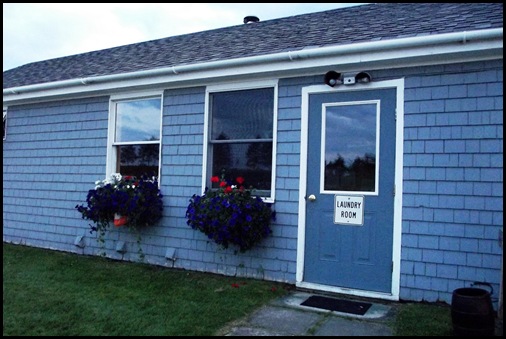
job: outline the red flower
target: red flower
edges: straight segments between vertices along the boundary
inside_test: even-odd
[[[215,183],[219,182],[219,177],[217,176],[212,176],[211,178],[211,182]]]
[[[242,185],[244,182],[244,178],[242,177],[237,177],[236,180],[239,185]]]
[[[118,214],[115,214],[114,219],[114,224],[116,227],[120,227],[124,225],[128,222],[128,220],[127,216],[123,216]]]
[[[232,191],[232,190],[231,186],[227,186],[224,191],[224,193],[231,193]]]
[[[239,284],[233,283],[230,285],[234,288],[238,288],[241,286],[237,285]]]
[[[228,186],[227,185],[227,183],[225,181],[221,181],[219,186],[222,187]]]

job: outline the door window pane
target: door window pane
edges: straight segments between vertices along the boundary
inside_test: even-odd
[[[374,103],[369,104],[359,104],[331,105],[325,106],[324,115],[324,191],[354,191],[375,192],[376,178],[377,109],[378,105]]]

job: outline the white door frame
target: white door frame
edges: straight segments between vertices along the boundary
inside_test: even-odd
[[[404,139],[403,132],[404,124],[403,120],[404,114],[404,79],[398,79],[352,85],[354,86],[341,85],[337,87],[332,87],[325,85],[315,85],[302,88],[301,129],[300,171],[299,196],[298,231],[296,275],[296,286],[316,290],[390,300],[399,300],[400,280],[401,243],[402,223],[402,195],[403,165],[403,143]],[[394,217],[392,259],[393,263],[392,276],[392,288],[390,293],[384,293],[317,284],[304,281],[304,272],[306,216],[307,163],[308,133],[309,96],[313,94],[349,91],[380,89],[396,87],[396,121],[395,164],[395,182]]]

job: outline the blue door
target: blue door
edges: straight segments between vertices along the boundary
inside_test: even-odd
[[[310,94],[309,100],[306,210],[304,261],[304,282],[351,289],[389,293],[392,289],[392,268],[395,179],[395,132],[396,89],[366,89],[365,90],[341,91]]]

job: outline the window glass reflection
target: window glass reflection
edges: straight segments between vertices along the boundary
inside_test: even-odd
[[[115,142],[146,141],[160,140],[160,122],[161,98],[153,98],[133,101],[117,102],[116,127],[116,133]]]
[[[211,139],[216,140],[259,139],[269,139],[273,137],[273,98],[274,92],[272,88],[260,89],[213,93],[211,96],[212,124]]]
[[[324,143],[325,151],[324,190],[335,191],[357,191],[374,192],[376,177],[376,138],[377,128],[376,124],[377,104],[358,104],[356,105],[344,105],[326,106],[325,115],[325,130]]]
[[[146,144],[142,145],[129,145],[117,146],[118,162],[117,160],[118,167],[117,172],[123,175],[135,176],[135,177],[139,178],[145,175],[149,177],[158,176],[159,156],[159,144]]]
[[[274,87],[210,93],[209,98],[210,108],[209,155],[210,160],[209,169],[212,173],[207,177],[216,176],[223,177],[233,185],[237,177],[242,177],[245,181],[243,187],[254,190],[256,195],[270,197],[272,190],[272,174],[274,107]],[[208,185],[213,185],[210,181]]]
[[[272,161],[272,142],[254,142],[250,143],[232,143],[214,144],[212,175],[221,176],[225,172],[225,179],[233,183],[235,178],[239,176],[243,177],[245,181],[243,185],[247,188],[270,191],[271,187]]]

